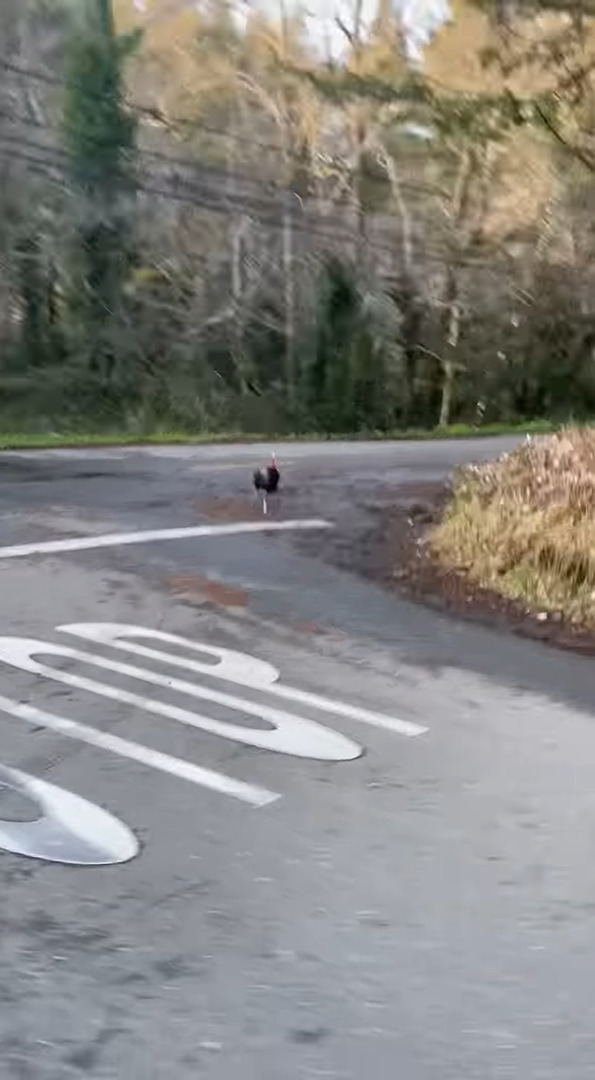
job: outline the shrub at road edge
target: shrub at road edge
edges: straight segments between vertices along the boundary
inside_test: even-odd
[[[522,603],[530,612],[552,614],[595,629],[595,430],[569,428],[547,437],[530,438],[519,448],[494,462],[464,467],[456,476],[451,499],[441,522],[431,531],[428,540],[432,553],[444,568],[465,574],[471,581]]]

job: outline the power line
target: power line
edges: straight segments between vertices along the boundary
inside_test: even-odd
[[[160,187],[153,183],[141,183],[134,185],[139,192],[163,198],[202,210],[223,214],[229,213],[229,207],[214,199],[212,193],[204,192],[199,193],[177,192]],[[294,234],[321,239],[325,241],[353,245],[361,239],[355,231],[339,231],[334,227],[332,231],[319,229],[297,219],[293,223]],[[49,170],[53,168],[60,172],[63,179],[66,170],[63,162],[53,162],[19,151],[11,151],[10,157],[31,166],[33,172],[56,181],[56,177]],[[287,225],[284,219],[243,206],[233,206],[236,211],[242,212],[274,231],[281,231]],[[365,248],[368,253],[390,255],[394,258],[397,253],[397,244],[384,244],[369,238],[365,242]],[[423,262],[443,266],[448,253],[423,247]],[[476,269],[483,264],[482,259],[459,258],[456,265],[462,268]],[[0,159],[3,155],[3,149],[0,145]]]
[[[165,127],[186,127],[203,131],[208,134],[234,142],[242,143],[248,146],[267,150],[276,154],[283,153],[299,162],[302,158],[299,152],[282,146],[278,143],[267,141],[227,129],[223,129],[201,119],[177,116],[168,117],[163,111],[154,106],[145,105],[125,97],[122,102],[130,111],[148,119],[156,120]],[[73,83],[63,77],[44,72],[39,69],[26,68],[0,55],[0,67],[14,74],[50,85],[64,88],[68,86],[78,89],[88,97],[95,97],[100,101],[101,95],[95,92],[90,93],[87,87],[79,83]],[[427,81],[442,86],[437,80],[427,77]],[[479,99],[482,95],[476,95]]]
[[[220,189],[214,189],[187,181],[175,181],[173,185],[159,186],[153,177],[149,181],[135,182],[134,186],[137,191],[158,196],[188,205],[222,214],[229,214],[231,210],[259,220],[264,225],[276,230],[284,228],[287,222],[286,216],[277,213],[282,207],[271,207],[270,203],[244,197],[231,199],[222,196]],[[359,242],[361,238],[357,232],[344,229],[344,219],[317,218],[326,228],[318,228],[310,219],[293,216],[292,227],[295,234],[320,238],[324,240],[352,244]],[[30,142],[28,147],[41,152],[43,156],[36,156],[17,147],[10,151],[11,157],[38,167],[37,171],[45,169],[48,175],[51,169],[57,170],[63,179],[68,173],[66,157],[56,158],[46,155],[46,148]],[[365,243],[368,250],[394,255],[398,240],[393,244],[384,244],[368,238]],[[442,263],[446,256],[446,252],[434,251],[424,248],[424,259]],[[469,260],[467,265],[477,265],[476,261]]]
[[[221,188],[220,183],[213,187],[213,178],[206,169],[206,176],[201,176],[197,170],[192,178],[174,177],[165,180],[166,188],[154,186],[165,181],[154,177],[133,184],[140,191],[149,191],[174,200],[196,204],[220,213],[229,213],[231,209],[243,212],[277,228],[287,224],[288,203],[284,189],[277,189],[283,198],[271,205],[271,201],[255,195],[233,193]],[[292,212],[291,225],[295,232],[320,237],[328,241],[337,240],[354,244],[359,239],[354,231],[346,231],[343,219],[332,219],[328,215],[310,214],[306,217]],[[17,150],[33,151],[47,156],[34,160],[35,165],[45,164],[67,173],[69,157],[67,151],[30,140],[23,136],[0,132],[0,139],[15,146]],[[394,254],[395,245],[375,243],[376,250]],[[92,169],[88,174],[91,179],[94,173]]]
[[[151,181],[134,183],[136,190],[218,213],[228,214],[231,206],[217,194],[204,188],[200,190],[185,183],[178,191]],[[0,145],[0,154],[7,159],[12,159],[33,165],[37,171],[45,169],[47,174],[51,177],[51,169],[57,170],[63,179],[67,172],[67,164],[62,158],[52,160],[49,156],[32,154],[19,148],[11,149],[8,155]],[[240,203],[236,198],[232,208],[256,218],[269,227],[280,230],[285,224],[281,218],[273,216],[269,207],[265,204],[244,200]],[[338,233],[335,229],[331,232],[316,229],[295,219],[293,223],[294,231],[308,235],[317,236],[327,240],[352,241],[356,238],[354,233]],[[383,250],[392,252],[394,248],[383,245]]]
[[[275,191],[283,197],[294,194],[292,191],[273,178],[252,172],[217,164],[212,162],[185,157],[178,157],[162,150],[153,150],[143,147],[136,147],[133,151],[135,158],[159,161],[168,166],[211,174],[227,184],[238,183],[256,185],[260,193],[264,189]],[[31,127],[38,131],[53,132],[54,126],[32,117],[27,117],[0,107],[0,118],[16,126],[22,124],[26,127]],[[400,184],[402,191],[419,194],[436,195],[441,193],[434,185],[410,182],[401,179]],[[65,152],[63,148],[54,143],[47,145],[47,149],[60,153]],[[86,136],[89,142],[101,145],[101,140]]]
[[[229,214],[230,209],[253,217],[267,227],[278,231],[286,226],[286,218],[280,216],[266,204],[235,199],[232,205],[221,197],[220,192],[213,192],[209,188],[183,183],[177,191],[170,186],[161,186],[150,178],[150,181],[136,182],[133,187],[138,191],[217,213]],[[39,152],[35,154],[14,145],[7,151],[0,145],[0,155],[7,160],[15,160],[31,167],[32,171],[56,181],[55,171],[59,173],[59,179],[63,180],[68,173],[67,162],[64,157],[52,158],[43,147],[32,145]],[[319,238],[327,242],[354,244],[361,239],[356,232],[338,228],[329,220],[330,229],[318,229],[306,220],[294,217],[292,223],[294,233]],[[368,252],[395,256],[397,244],[384,244],[369,238],[364,244]],[[425,249],[423,255],[425,262],[444,263],[445,253]],[[477,260],[460,261],[458,265],[478,266]]]
[[[270,203],[258,197],[245,194],[240,197],[236,192],[233,196],[219,183],[213,188],[213,177],[208,174],[204,178],[197,174],[191,180],[176,176],[166,179],[167,189],[159,188],[158,193],[177,200],[186,196],[189,202],[197,201],[197,197],[209,201],[208,208],[222,212],[229,212],[231,203],[237,204],[242,210],[262,218],[270,216]],[[0,132],[0,139],[15,147],[17,160],[24,147],[25,152],[33,151],[44,156],[30,159],[36,164],[44,164],[50,167],[59,168],[64,174],[68,174],[69,154],[64,149],[37,142],[20,135]],[[156,190],[154,176],[151,180],[153,187],[149,188],[146,182],[132,181],[133,186],[139,191]],[[89,168],[86,175],[91,179],[102,174],[95,168]],[[286,201],[277,206],[282,211],[286,208]],[[262,190],[261,183],[258,190]]]
[[[288,192],[279,182],[255,173],[247,173],[221,165],[191,159],[172,156],[166,152],[136,147],[132,152],[135,158],[161,161],[168,166],[196,170],[210,174],[221,181],[236,181],[244,183],[254,183],[260,192],[267,187],[282,193]],[[0,118],[8,120],[11,124],[32,127],[38,131],[53,132],[53,127],[40,121],[9,113],[0,107]],[[55,143],[38,144],[40,148],[59,154],[69,155],[69,151]],[[2,137],[6,139],[22,138],[23,142],[27,141],[24,137],[2,132]],[[98,146],[102,145],[101,140],[92,137],[87,140]]]
[[[146,159],[162,162],[166,166],[193,170],[191,178],[172,177],[169,182],[185,184],[201,183],[206,178],[217,183],[217,196],[232,199],[239,197],[233,191],[233,186],[253,185],[258,194],[257,205],[262,205],[263,189],[279,197],[280,209],[288,210],[288,204],[293,207],[293,192],[289,191],[273,179],[242,171],[186,158],[173,157],[164,151],[156,151],[140,148],[134,151],[134,156],[142,161]],[[62,156],[67,159],[69,152],[53,143],[40,144],[28,139],[24,136],[3,132],[2,136],[6,141]],[[0,108],[0,116],[12,122],[31,126],[37,131],[52,132],[52,126],[30,117],[15,116],[8,111]],[[424,189],[422,186],[401,181],[401,187],[406,191],[434,193],[433,189]],[[323,226],[333,226],[327,214],[318,214],[317,218]],[[250,197],[244,194],[243,199]]]
[[[261,192],[264,184],[270,191],[275,191],[286,197],[288,189],[277,181],[271,178],[243,171],[223,165],[201,162],[199,166],[203,173],[210,172],[213,176],[217,176],[228,185],[235,183],[254,183]],[[277,144],[266,143],[250,136],[244,136],[237,132],[225,131],[201,121],[177,117],[170,120],[174,124],[186,124],[210,132],[215,135],[273,151],[278,154],[282,148]],[[64,78],[17,64],[5,57],[0,57],[0,66],[15,74],[51,85],[62,86],[69,85]],[[162,161],[169,166],[195,170],[198,164],[191,159],[177,157],[163,151],[149,149],[144,147],[135,149],[136,156]],[[20,123],[51,131],[51,126],[31,116],[11,116],[5,109],[0,109],[0,115],[11,122]],[[437,194],[435,189],[430,185],[409,182],[403,179],[400,186],[403,191],[413,193]],[[132,111],[155,118],[159,111],[136,102],[124,101]],[[88,88],[80,87],[83,93],[89,94]],[[168,120],[161,114],[162,121]]]
[[[134,152],[135,156],[142,158],[150,158],[156,161],[160,160],[169,165],[184,168],[195,169],[199,166],[202,170],[211,172],[226,180],[240,180],[244,182],[254,182],[261,190],[264,185],[282,192],[287,192],[289,189],[276,180],[251,171],[232,169],[225,165],[187,157],[180,157],[162,150],[155,150],[136,146]],[[40,131],[53,132],[55,127],[32,116],[28,116],[0,107],[0,118],[12,124],[35,128]],[[401,180],[400,185],[404,191],[437,195],[441,193],[435,185]],[[86,140],[101,146],[101,140],[87,133]]]
[[[234,131],[224,130],[199,119],[176,116],[168,117],[157,107],[150,106],[125,98],[124,103],[129,110],[139,115],[155,120],[167,127],[175,126],[197,128],[215,136],[224,138],[277,153],[283,151],[283,147],[276,143],[260,140]],[[65,78],[47,73],[40,70],[24,67],[9,60],[5,57],[0,57],[0,67],[14,74],[50,85],[64,88],[69,85],[80,90],[88,96],[94,96],[100,99],[100,94],[89,94],[89,89],[79,84],[70,83]]]

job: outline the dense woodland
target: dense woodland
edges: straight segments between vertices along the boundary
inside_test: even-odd
[[[407,27],[389,0],[380,0],[373,20],[364,20],[361,0],[336,21],[331,41],[312,29],[312,20],[281,0],[275,18],[254,8],[241,17],[229,0],[205,0],[201,5],[165,0],[2,0],[0,7],[0,425],[3,430],[155,430],[352,433],[467,423],[592,416],[595,411],[595,27],[586,0],[543,3],[453,0],[450,17],[421,49],[412,47],[410,2]]]

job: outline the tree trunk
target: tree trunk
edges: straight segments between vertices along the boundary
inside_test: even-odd
[[[442,391],[439,426],[447,426],[450,420],[455,381],[458,368],[456,360],[456,352],[459,344],[461,311],[456,273],[453,267],[449,266],[447,272],[447,279],[446,290],[448,307],[447,312],[447,323],[446,346],[448,353],[442,361]]]
[[[292,201],[293,193],[289,193],[288,200],[283,215],[283,255],[284,289],[285,343],[285,370],[286,394],[289,405],[293,405],[295,394],[295,303],[293,215],[293,208]]]
[[[364,263],[366,255],[366,238],[367,230],[366,213],[364,203],[364,186],[366,130],[365,125],[359,116],[356,121],[356,131],[355,136],[356,146],[355,159],[356,163],[353,187],[353,194],[356,236],[355,237],[355,258],[357,266],[361,268]]]
[[[439,421],[439,426],[444,427],[448,426],[450,419],[452,403],[456,369],[454,361],[450,360],[445,360],[443,364],[443,370],[441,402]]]
[[[471,184],[477,164],[476,154],[473,148],[466,148],[461,157],[457,178],[449,211],[451,236],[450,241],[450,251],[447,264],[444,297],[445,323],[445,344],[444,355],[441,360],[442,370],[442,395],[439,422],[440,426],[447,426],[450,420],[456,375],[460,368],[456,357],[460,335],[461,309],[457,271],[461,252],[467,244],[468,236],[461,235],[467,220],[471,190]]]
[[[237,165],[236,157],[237,143],[236,138],[241,126],[241,119],[238,108],[234,108],[230,123],[229,137],[226,141],[226,197],[229,207],[230,222],[229,227],[231,310],[229,331],[231,355],[241,394],[247,394],[248,388],[244,359],[245,287],[245,236],[249,226],[249,220],[243,212],[235,210],[234,189],[234,178]]]
[[[242,394],[247,392],[247,387],[243,361],[244,329],[244,241],[245,219],[235,216],[232,222],[230,242],[231,250],[231,292],[232,296],[231,313],[231,349],[233,362]]]

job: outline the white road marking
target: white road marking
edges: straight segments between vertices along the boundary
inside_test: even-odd
[[[425,734],[429,729],[420,725],[295,688],[278,684],[279,671],[271,665],[248,655],[231,650],[221,649],[166,632],[124,624],[102,623],[61,624],[58,630],[148,659],[154,660],[249,687],[312,708],[385,729],[409,737]],[[218,664],[207,664],[127,640],[129,638],[142,638],[173,645],[220,658]]]
[[[333,699],[329,699],[322,696],[292,687],[280,685],[271,687],[269,692],[277,696],[318,710],[347,718],[409,737],[415,737],[428,733],[428,728],[413,722],[399,719]]]
[[[265,532],[279,532],[301,530],[314,530],[331,528],[333,524],[323,519],[298,519],[272,522],[242,522],[150,530],[126,533],[103,534],[21,544],[0,547],[0,559],[18,558],[41,554],[58,554],[68,552],[162,541]]]
[[[222,737],[290,755],[325,760],[351,760],[362,753],[362,748],[345,736],[312,720],[205,686],[49,641],[0,636],[0,660],[20,669],[197,728]],[[424,733],[427,728],[289,686],[280,685],[278,668],[245,653],[194,641],[172,634],[126,624],[81,623],[61,625],[58,630],[148,659],[289,700],[322,711],[411,736]],[[0,712],[91,745],[260,807],[277,800],[281,795],[111,734],[0,695]],[[33,657],[40,654],[61,657],[191,696],[204,699],[271,723],[272,731],[235,725],[44,664]],[[179,656],[129,639],[133,638],[169,644],[202,655],[202,659]],[[0,821],[0,847],[3,835]]]
[[[172,719],[219,736],[253,746],[293,756],[334,761],[352,760],[362,755],[362,747],[336,731],[310,720],[238,697],[163,675],[62,645],[39,640],[0,636],[0,660],[20,669],[120,702],[150,713]],[[251,728],[222,721],[78,675],[41,663],[32,657],[39,654],[63,657],[188,695],[212,701],[241,713],[255,716],[272,724],[273,730]]]
[[[67,790],[14,769],[0,766],[0,782],[30,798],[36,803],[40,812],[37,818],[30,821],[0,820],[0,849],[27,856],[65,864],[103,866],[127,862],[138,854],[139,844],[131,830],[117,818],[98,806]]]
[[[141,764],[221,793],[232,796],[258,808],[263,807],[279,799],[280,795],[258,786],[252,785],[149,748],[142,745],[29,705],[0,695],[0,711],[28,723],[49,728],[60,734],[135,761]]]
[[[201,674],[206,674],[226,681],[267,690],[280,678],[280,672],[274,665],[253,656],[234,650],[191,640],[161,631],[118,623],[78,623],[60,625],[56,628],[59,632],[71,634],[89,641],[132,653],[141,657],[173,664]],[[123,640],[131,636],[146,638],[182,646],[214,658],[213,664],[192,660]]]

